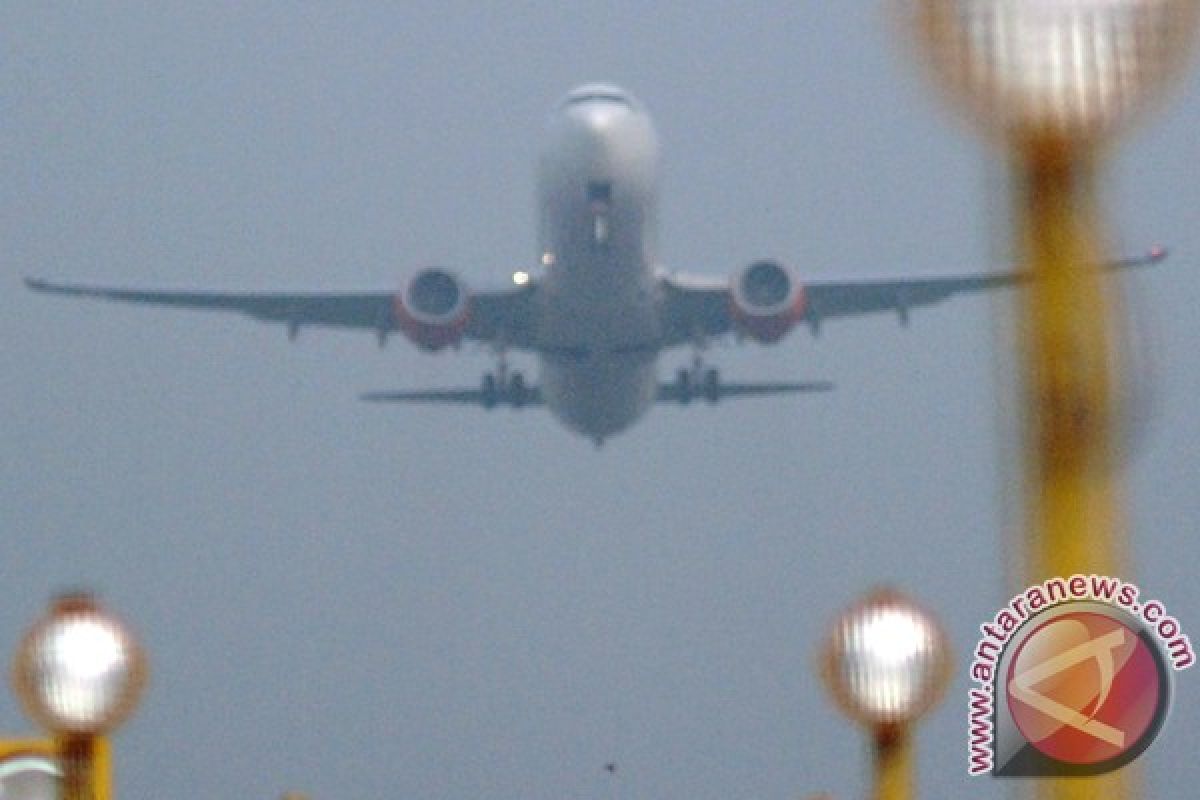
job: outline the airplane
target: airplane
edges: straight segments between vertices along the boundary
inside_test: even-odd
[[[656,249],[658,139],[649,114],[632,94],[612,84],[585,84],[568,92],[550,116],[538,171],[540,250],[537,269],[513,273],[511,287],[473,292],[456,272],[439,265],[416,270],[399,290],[286,292],[166,290],[83,285],[26,278],[27,287],[40,292],[189,309],[239,312],[264,321],[284,323],[292,340],[304,326],[373,330],[382,345],[397,331],[422,350],[439,351],[471,340],[489,345],[498,360],[476,388],[370,392],[360,396],[370,402],[526,407],[545,406],[568,428],[599,443],[634,424],[654,403],[717,402],[724,398],[830,391],[827,381],[728,383],[703,358],[709,341],[727,335],[773,345],[801,324],[816,334],[825,320],[891,310],[905,323],[911,310],[957,294],[1011,286],[1028,279],[1021,271],[929,276],[824,278],[801,281],[791,269],[774,260],[756,260],[722,279],[672,272],[660,265]],[[657,360],[663,350],[691,346],[694,358],[667,383],[657,380]],[[528,351],[538,356],[540,381],[535,385],[507,366],[507,351]],[[1156,248],[1147,255],[1108,263],[1109,267],[1134,267],[1161,261],[1166,251]]]

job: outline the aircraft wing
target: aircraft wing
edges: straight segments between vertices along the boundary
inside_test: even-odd
[[[501,395],[481,389],[442,389],[407,391],[387,391],[371,392],[360,395],[361,400],[374,403],[394,403],[458,405],[481,406],[488,408],[503,404],[519,407],[528,406],[539,406],[544,404],[539,387],[530,387],[523,390],[519,400],[507,395]]]
[[[301,327],[320,326],[369,330],[383,337],[399,329],[396,317],[397,291],[339,291],[287,292],[174,290],[125,288],[53,282],[26,277],[25,283],[31,290],[60,295],[193,310],[235,312],[263,321],[284,323],[293,337]],[[483,341],[494,341],[503,336],[506,345],[519,348],[532,346],[533,334],[530,304],[535,288],[532,283],[522,287],[470,293],[470,313],[464,333],[466,338]]]
[[[808,382],[774,382],[736,383],[720,382],[711,387],[699,386],[686,390],[677,383],[663,383],[658,386],[656,398],[656,402],[686,404],[694,400],[704,400],[712,404],[724,398],[741,397],[768,396],[773,395],[812,392],[826,392],[834,390],[834,385],[827,381],[810,381]]]
[[[480,406],[491,408],[501,404],[519,407],[544,405],[544,400],[538,386],[522,388],[519,396],[482,389],[441,389],[406,391],[386,391],[370,392],[360,395],[361,400],[374,403],[391,403]],[[717,383],[711,387],[697,386],[691,389],[685,389],[674,383],[662,383],[657,387],[656,402],[686,405],[693,400],[715,403],[724,398],[832,391],[835,385],[827,381],[795,382]]]
[[[858,315],[882,311],[893,311],[905,318],[911,309],[936,303],[953,295],[1016,285],[1030,280],[1029,273],[1022,271],[897,277],[870,277],[835,279],[817,279],[803,282],[803,312],[798,322],[815,329],[826,319]],[[730,279],[715,279],[675,274],[663,276],[660,282],[665,304],[664,337],[666,345],[684,344],[701,336],[717,336],[735,330],[733,287]],[[1105,264],[1105,268],[1114,270],[1141,267],[1157,263],[1167,257],[1164,248],[1154,248],[1145,255],[1116,260]]]

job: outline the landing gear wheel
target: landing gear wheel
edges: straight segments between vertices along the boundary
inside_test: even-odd
[[[482,403],[485,409],[493,409],[497,405],[499,398],[499,394],[495,375],[488,373],[483,376],[481,388],[482,398]]]
[[[720,397],[720,383],[718,370],[714,368],[710,368],[704,371],[702,387],[702,393],[705,399],[711,404],[716,404]]]
[[[677,398],[678,402],[682,405],[687,405],[691,401],[693,392],[692,377],[691,373],[688,369],[682,368],[678,370],[676,378]]]
[[[511,378],[509,388],[509,393],[510,401],[513,407],[518,409],[524,406],[528,400],[529,391],[521,372],[514,372]]]

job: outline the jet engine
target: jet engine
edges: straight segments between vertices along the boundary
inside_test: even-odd
[[[464,282],[449,270],[438,267],[430,267],[417,272],[408,282],[396,299],[394,309],[397,325],[411,341],[424,350],[434,351],[460,343],[466,328],[470,309],[470,293]]]
[[[732,314],[739,331],[762,343],[774,343],[788,333],[802,318],[805,308],[805,299],[803,287],[787,268],[776,262],[763,260],[753,263],[741,270],[732,281]]]

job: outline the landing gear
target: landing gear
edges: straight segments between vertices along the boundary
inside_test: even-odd
[[[711,404],[716,404],[720,397],[720,385],[719,374],[716,368],[709,368],[704,371],[704,375],[702,385],[702,393],[705,400]]]
[[[483,376],[481,389],[482,395],[482,403],[485,409],[490,410],[494,408],[499,401],[499,397],[500,393],[496,376],[492,373],[488,373]]]
[[[508,397],[509,401],[513,407],[519,409],[525,405],[529,396],[529,391],[523,376],[520,372],[514,372],[511,377],[508,388]]]
[[[693,389],[692,374],[690,369],[682,368],[678,370],[676,377],[676,386],[678,402],[682,405],[688,405],[692,399]]]
[[[682,405],[688,405],[694,397],[701,397],[711,404],[717,403],[721,395],[721,388],[719,372],[716,368],[705,367],[701,355],[697,353],[690,368],[680,368],[676,374],[676,394],[678,402]]]
[[[530,401],[531,391],[522,373],[518,371],[509,372],[504,353],[500,351],[496,371],[485,374],[482,379],[481,390],[483,406],[489,410],[505,402],[515,408],[521,408]]]

